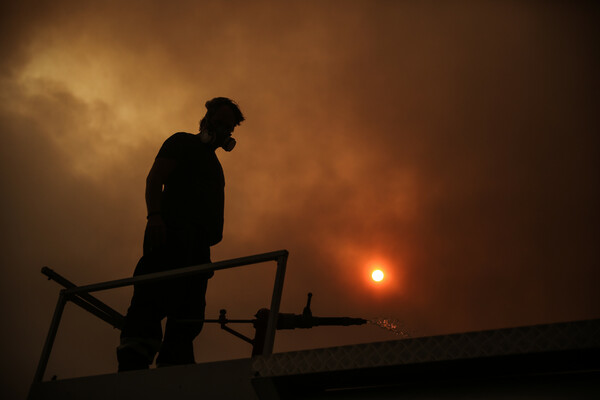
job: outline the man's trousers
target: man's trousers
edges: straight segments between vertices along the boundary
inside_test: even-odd
[[[158,351],[156,362],[157,366],[164,366],[194,363],[193,341],[202,329],[206,303],[205,298],[208,280],[212,273],[135,285],[134,292],[121,334],[121,342],[117,350],[117,355],[120,371],[148,368]],[[159,249],[149,249],[145,237],[144,252],[135,269],[134,276],[202,264],[210,263],[210,246],[204,245],[201,236],[190,230],[177,230],[169,229],[167,233],[167,243]],[[164,336],[162,331],[161,320],[167,318]]]

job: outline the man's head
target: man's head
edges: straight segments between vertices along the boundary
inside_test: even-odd
[[[208,101],[205,104],[207,111],[200,123],[200,132],[207,138],[206,140],[218,147],[222,147],[229,152],[235,145],[235,141],[231,136],[234,129],[245,119],[237,104],[228,98],[222,97],[218,97]]]

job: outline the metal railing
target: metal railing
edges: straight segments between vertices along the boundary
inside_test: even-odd
[[[187,277],[209,271],[214,271],[273,261],[277,261],[277,266],[268,322],[263,354],[267,355],[272,354],[285,273],[288,254],[287,249],[195,266],[148,274],[122,279],[81,286],[77,286],[45,267],[42,272],[65,287],[59,294],[58,300],[34,378],[34,383],[41,382],[45,372],[63,311],[68,300],[88,311],[117,328],[122,326],[123,316],[113,309],[88,293],[144,283],[155,282],[169,279]]]

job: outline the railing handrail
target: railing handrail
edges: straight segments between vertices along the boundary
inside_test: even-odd
[[[128,278],[103,282],[82,286],[68,287],[60,291],[58,300],[34,378],[34,383],[42,381],[65,305],[69,300],[109,323],[111,319],[102,317],[101,313],[94,312],[92,307],[87,307],[90,298],[106,307],[101,307],[105,313],[104,308],[113,310],[88,294],[91,292],[112,289],[141,283],[145,283],[190,276],[209,271],[213,271],[255,264],[270,261],[277,261],[277,266],[269,317],[264,342],[263,354],[268,355],[272,353],[279,309],[281,299],[287,259],[289,253],[286,249],[272,252],[259,254],[212,263],[175,269],[167,271],[146,274]],[[62,284],[67,286],[75,285],[65,279]]]
[[[271,261],[276,261],[281,257],[288,257],[288,250],[273,251],[275,252],[264,253],[233,259],[187,267],[173,269],[171,270],[152,273],[126,278],[116,280],[108,281],[65,289],[63,294],[68,295],[83,293],[87,293],[133,285],[133,284],[146,283],[168,279],[185,277],[205,272],[225,269]]]

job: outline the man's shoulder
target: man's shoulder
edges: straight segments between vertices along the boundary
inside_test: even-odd
[[[165,141],[169,141],[174,140],[176,141],[181,140],[188,140],[192,139],[196,137],[196,135],[186,132],[177,132],[173,134]]]
[[[163,146],[167,145],[176,146],[184,146],[198,140],[198,136],[187,132],[176,132],[166,139]]]
[[[196,138],[196,135],[190,133],[184,132],[176,132],[166,139],[158,153],[157,157],[170,158],[176,158],[181,155],[184,150],[188,147],[188,144]]]

